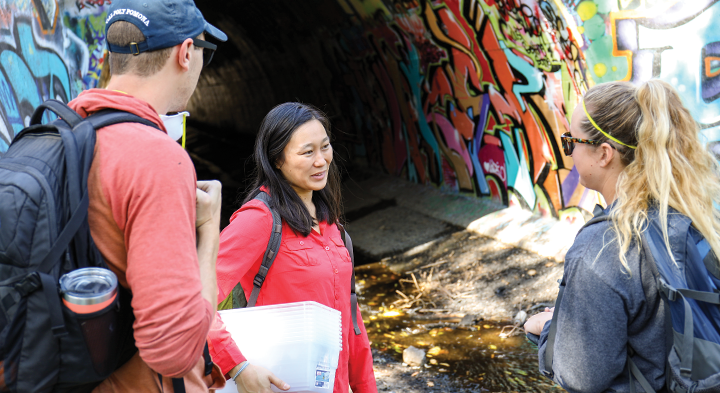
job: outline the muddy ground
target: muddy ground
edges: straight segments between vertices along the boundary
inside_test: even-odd
[[[558,391],[562,390],[538,373],[536,347],[526,340],[521,328],[526,315],[531,315],[546,306],[551,306],[557,294],[557,281],[562,275],[563,264],[521,249],[509,247],[492,239],[463,230],[459,230],[428,243],[377,262],[356,268],[362,313],[373,348],[378,389],[382,392],[415,392]],[[403,363],[402,352],[409,346],[423,349],[428,355],[426,364],[420,367],[412,367]]]

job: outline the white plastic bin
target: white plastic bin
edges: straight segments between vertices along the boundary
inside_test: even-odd
[[[332,393],[335,376],[342,344],[341,315],[339,311],[312,301],[220,311],[223,322],[245,357],[251,364],[264,367],[291,386],[289,392],[301,392]],[[226,393],[236,393],[237,389],[233,381],[229,379],[225,388],[217,392]],[[273,391],[277,392],[281,391],[273,386]]]

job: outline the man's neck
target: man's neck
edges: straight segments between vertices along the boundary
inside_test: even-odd
[[[157,74],[150,78],[145,78],[130,74],[112,76],[106,88],[108,90],[112,90],[122,92],[144,101],[151,105],[158,113],[164,115],[169,111],[173,101],[174,94],[174,89],[166,84],[162,75]]]

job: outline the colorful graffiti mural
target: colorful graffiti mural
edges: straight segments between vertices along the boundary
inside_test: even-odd
[[[653,77],[667,80],[677,87],[710,141],[720,140],[720,30],[711,21],[720,18],[720,0],[683,1],[673,0],[430,0],[419,1],[337,0],[362,34],[361,39],[351,30],[344,33],[340,47],[345,66],[343,96],[352,103],[346,110],[354,111],[354,128],[360,131],[358,153],[391,174],[463,194],[492,198],[506,205],[520,204],[544,215],[570,220],[586,217],[601,197],[581,186],[572,161],[561,153],[559,136],[569,129],[569,117],[583,92],[596,83],[617,80],[642,81]]]
[[[559,136],[569,128],[569,116],[583,93],[593,84],[614,80],[642,81],[660,77],[677,87],[703,129],[704,136],[720,150],[720,31],[713,22],[720,18],[720,0],[335,0],[348,21],[330,29],[319,27],[309,48],[324,64],[307,66],[319,82],[315,87],[321,104],[333,106],[338,128],[353,132],[350,141],[357,156],[387,173],[452,192],[523,206],[544,215],[571,220],[586,218],[600,196],[582,187],[571,160],[561,153]],[[24,127],[34,107],[47,98],[71,99],[84,89],[96,86],[103,63],[105,10],[112,0],[0,0],[0,154],[6,150],[15,133]]]
[[[576,5],[571,1],[565,1],[589,41],[585,49],[588,65],[596,82],[615,80],[625,80],[639,82],[653,78],[663,79],[676,87],[695,118],[699,122],[708,141],[720,141],[720,29],[717,25],[720,15],[720,0],[708,0],[681,1],[673,0],[622,0],[616,1],[597,0],[580,2]]]
[[[95,87],[102,65],[104,42],[104,5],[110,1],[73,1],[59,2],[55,0],[0,0],[0,117],[0,154],[6,151],[15,134],[25,127],[35,107],[48,98],[54,98],[67,102],[85,89]]]
[[[363,152],[371,163],[380,163],[385,171],[420,183],[433,184],[450,191],[494,199],[506,205],[519,204],[544,214],[573,219],[580,218],[598,202],[598,195],[581,187],[571,161],[561,153],[559,138],[569,127],[567,116],[590,83],[582,51],[583,39],[573,18],[568,17],[566,7],[556,1],[482,1],[478,0],[416,1],[393,2],[341,0],[341,4],[363,30],[364,40],[346,34],[342,45],[347,71],[344,76],[345,96],[353,103],[355,128],[362,130]]]

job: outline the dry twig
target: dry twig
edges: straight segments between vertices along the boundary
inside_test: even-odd
[[[418,271],[424,269],[431,268],[448,262],[448,260],[442,260],[442,259],[440,260],[435,262],[421,267],[415,270],[417,270]]]
[[[455,300],[455,298],[444,288],[440,287],[439,289],[445,293],[443,294],[446,294],[450,299],[451,300]]]
[[[521,323],[517,322],[513,325],[507,325],[502,328],[500,333],[499,334],[500,337],[510,337],[519,332],[516,334],[520,334],[520,330],[519,328],[520,324]],[[511,328],[511,330],[507,333],[505,333],[506,328]]]
[[[413,281],[418,291],[422,293],[423,291],[421,290],[416,278],[413,272],[409,273],[411,274]]]

